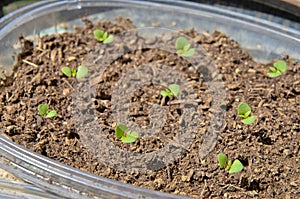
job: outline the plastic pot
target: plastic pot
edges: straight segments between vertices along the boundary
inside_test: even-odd
[[[300,43],[300,31],[248,15],[227,10],[224,8],[211,6],[197,3],[180,1],[120,1],[112,0],[94,1],[90,0],[82,1],[71,0],[65,1],[42,1],[28,6],[6,16],[0,20],[0,71],[9,74],[15,61],[15,56],[18,49],[18,38],[20,33],[31,39],[37,39],[38,35],[66,31],[60,25],[64,23],[64,27],[68,27],[68,31],[72,31],[73,25],[82,25],[81,17],[86,16],[93,21],[104,19],[114,20],[117,16],[129,17],[138,28],[151,26],[155,23],[159,23],[160,27],[176,30],[194,28],[199,32],[219,30],[225,33],[237,41],[256,59],[260,61],[269,61],[284,54],[288,54],[298,60],[300,59],[299,49]],[[17,187],[19,192],[30,193],[41,197],[56,198],[162,198],[181,198],[181,197],[140,188],[93,175],[67,166],[30,151],[12,142],[0,133],[0,167],[29,183],[33,184],[37,189],[6,183],[7,189]],[[176,22],[176,26],[172,26],[173,22]]]

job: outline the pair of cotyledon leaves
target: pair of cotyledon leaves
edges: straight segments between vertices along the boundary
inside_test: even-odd
[[[183,37],[178,37],[180,38],[177,38],[175,46],[177,50],[177,53],[181,55],[181,56],[185,56],[187,57],[191,56],[195,53],[195,49],[194,48],[190,48],[191,45],[187,39]],[[114,41],[114,36],[110,34],[109,36],[108,33],[102,30],[98,29],[95,29],[93,33],[95,38],[99,41],[105,43],[103,44],[108,44]]]
[[[194,48],[190,48],[191,45],[187,39],[183,37],[178,37],[180,38],[177,38],[175,46],[177,50],[177,53],[181,55],[182,56],[188,57],[194,55],[195,51],[195,49]],[[98,29],[95,29],[93,33],[95,38],[99,41],[105,43],[103,44],[108,44],[114,41],[114,36],[110,34],[110,35],[106,32],[102,30]]]
[[[115,129],[115,134],[117,139],[122,139],[120,140],[124,143],[132,143],[136,141],[139,136],[139,134],[137,132],[133,131],[129,131],[127,126],[124,124],[118,124]]]
[[[241,121],[242,123],[247,124],[252,124],[255,120],[255,116],[250,116],[251,112],[251,110],[250,106],[246,103],[243,102],[239,104],[238,109],[238,113],[239,117],[244,118]]]
[[[41,116],[44,116],[45,114],[46,118],[51,118],[56,116],[57,114],[58,113],[54,110],[49,111],[49,106],[45,104],[41,104],[38,106],[38,110]]]
[[[178,37],[176,41],[175,48],[176,46],[177,52],[178,54],[182,56],[187,57],[194,55],[195,51],[195,49],[194,48],[190,48],[191,45],[187,39],[183,37]]]
[[[232,164],[232,161],[228,161],[228,159],[226,155],[222,153],[221,152],[218,156],[218,160],[220,168],[226,168],[228,170],[229,174],[236,173],[236,172],[240,172],[243,168],[243,164],[237,159],[234,160]]]
[[[286,62],[282,60],[280,60],[276,62],[272,65],[275,67],[270,67],[271,72],[269,72],[267,73],[269,77],[274,78],[279,76],[286,72]]]
[[[170,98],[175,97],[179,94],[180,88],[180,86],[176,84],[172,84],[170,85],[169,85],[167,89],[161,91],[161,95],[165,97],[169,97]]]
[[[95,38],[99,41],[105,43],[103,44],[108,44],[112,42],[113,42],[114,38],[114,36],[110,34],[109,36],[108,33],[102,30],[97,29],[97,31],[96,29],[93,33]]]
[[[66,75],[68,77],[76,77],[76,79],[80,79],[84,77],[88,74],[88,68],[85,66],[78,66],[77,70],[74,68],[70,69],[72,68],[65,66],[61,68],[62,73]]]

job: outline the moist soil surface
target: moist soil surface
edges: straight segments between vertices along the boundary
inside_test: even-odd
[[[194,30],[180,31],[205,50],[207,58],[203,59],[203,63],[193,63],[173,52],[154,47],[165,46],[175,47],[175,34],[163,34],[155,38],[145,39],[137,32],[132,32],[122,40],[115,37],[114,43],[106,45],[99,42],[93,37],[93,29],[104,29],[110,34],[116,35],[135,28],[131,21],[120,17],[115,22],[103,21],[94,24],[84,18],[85,27],[76,27],[74,32],[42,36],[35,45],[27,40],[21,39],[23,50],[18,56],[18,63],[14,66],[14,74],[1,82],[0,105],[0,116],[1,133],[13,141],[33,151],[70,166],[98,175],[123,182],[158,191],[198,198],[297,198],[300,194],[299,130],[300,108],[300,64],[286,55],[282,57],[287,63],[287,72],[281,77],[276,79],[276,93],[274,92],[273,81],[266,74],[275,61],[265,64],[255,62],[248,53],[241,49],[238,43],[218,31],[211,34],[205,33],[198,33]],[[106,147],[89,146],[87,141],[96,139],[85,133],[90,131],[77,124],[82,121],[89,121],[86,112],[90,111],[101,128],[101,137],[107,138],[117,148],[121,149],[124,158],[131,154],[146,154],[164,148],[180,133],[179,129],[183,122],[185,104],[179,97],[170,99],[161,96],[160,91],[168,87],[155,82],[139,86],[130,93],[125,88],[115,95],[121,97],[114,99],[114,92],[123,76],[142,65],[154,65],[153,74],[161,74],[164,66],[174,69],[187,81],[186,85],[193,88],[193,101],[197,106],[197,125],[193,129],[190,143],[180,155],[169,164],[165,162],[155,170],[146,170],[140,173],[134,170],[126,171],[103,163],[99,154],[95,154],[97,150],[103,151],[112,150]],[[129,108],[125,118],[130,119],[138,128],[142,129],[148,126],[159,129],[156,134],[143,136],[143,131],[139,131],[140,137],[135,143],[127,145],[115,139],[114,128],[118,122],[115,118],[113,108],[113,99]],[[230,159],[239,159],[245,167],[241,172],[229,175],[219,167],[216,155],[220,153],[226,153]],[[223,104],[216,104],[222,109],[214,110],[212,105],[216,99],[210,94],[208,82],[215,79],[224,83],[225,99]],[[247,126],[241,123],[237,113],[237,107],[240,102],[247,102],[252,108],[252,114],[256,116],[255,124]],[[90,70],[84,81],[66,77],[61,71],[62,66],[76,67],[85,64]],[[86,80],[96,88],[92,94],[92,100],[83,111],[79,108],[83,99],[74,97],[82,90],[87,93]],[[39,115],[37,108],[43,102],[58,112],[56,117],[47,119]],[[196,70],[195,65],[208,65],[213,62],[220,75],[206,74],[205,70]],[[207,136],[215,132],[214,144],[211,144],[204,155],[199,154]],[[155,116],[162,114],[154,108],[160,107],[165,111],[164,120],[156,126],[151,122]],[[218,123],[218,127],[210,128],[216,112],[225,119]],[[107,63],[101,76],[97,75],[99,63]],[[147,78],[148,72],[137,77],[138,81],[142,78]],[[113,56],[115,51],[120,51],[122,56]],[[130,45],[139,47],[132,51]],[[124,104],[121,100],[124,96],[127,100]],[[112,62],[107,55],[112,55]],[[86,96],[80,92],[79,96]]]

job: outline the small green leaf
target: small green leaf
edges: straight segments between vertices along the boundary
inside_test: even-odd
[[[123,143],[131,143],[135,141],[135,139],[127,135],[126,135],[122,137],[121,140]]]
[[[115,134],[117,139],[119,139],[124,136],[125,132],[129,129],[128,128],[125,124],[118,124],[115,129]]]
[[[168,92],[167,92],[164,90],[163,90],[160,92],[162,96],[167,97],[168,96]]]
[[[140,135],[136,132],[127,132],[129,133],[125,133],[127,134],[121,138],[121,141],[124,143],[132,143],[136,141],[139,136]]]
[[[255,120],[255,116],[250,116],[252,117],[249,117],[240,121],[243,123],[246,124],[252,124]]]
[[[195,50],[196,49],[192,48],[187,51],[181,54],[181,56],[185,57],[189,57],[194,55],[195,51]]]
[[[175,46],[177,50],[184,50],[184,47],[190,44],[189,43],[189,42],[186,38],[182,37],[178,37],[176,41],[176,42]]]
[[[136,132],[134,131],[130,133],[130,136],[137,139],[139,136],[140,135]]]
[[[54,110],[53,110],[49,112],[48,112],[46,116],[46,118],[51,118],[56,116],[57,114],[58,113]]]
[[[186,52],[184,50],[180,49],[179,50],[178,49],[176,53],[180,55],[184,54]]]
[[[188,44],[184,46],[183,51],[187,52],[189,49],[191,45],[192,44]]]
[[[249,117],[251,113],[251,109],[249,105],[246,103],[243,102],[239,104],[238,109],[238,113],[239,117],[244,118],[241,121],[242,123],[247,124],[252,124],[255,120],[255,116],[253,116]]]
[[[225,167],[227,164],[227,156],[225,154],[221,153],[219,154],[218,155],[218,160],[220,168],[225,168]]]
[[[103,43],[106,44],[108,44],[114,41],[114,36],[112,35],[110,35],[106,38],[108,39],[105,39]]]
[[[274,67],[270,67],[270,70],[274,73],[278,72],[276,71],[278,70]]]
[[[251,110],[250,110],[248,111],[244,114],[244,118],[248,118],[249,114],[250,116]]]
[[[108,35],[107,31],[106,33],[105,31],[102,37],[103,41],[105,41],[107,39]]]
[[[114,36],[112,35],[108,35],[108,33],[102,30],[96,29],[98,30],[96,30],[93,32],[95,37],[98,41],[105,43],[103,44],[108,44],[112,42],[113,42],[114,38]]]
[[[45,104],[41,104],[38,106],[38,110],[41,116],[45,115],[47,112],[49,108],[49,106]]]
[[[104,42],[104,33],[106,33],[102,30],[97,29],[96,31],[95,29],[93,33],[94,35],[97,40],[102,42],[103,40]]]
[[[228,174],[237,173],[235,172],[240,172],[243,168],[243,164],[237,159],[235,160],[234,161],[231,166],[228,172],[230,173]]]
[[[66,75],[67,77],[71,77],[72,76],[71,69],[69,67],[65,66],[61,68],[62,73]]]
[[[194,55],[195,51],[195,49],[194,48],[190,49],[191,44],[189,42],[186,38],[182,37],[178,37],[180,38],[177,38],[175,46],[177,50],[177,53],[182,56],[187,57]]]
[[[79,66],[77,70],[76,78],[79,79],[83,78],[84,77],[88,74],[88,68],[85,66]]]
[[[286,71],[286,62],[282,60],[280,60],[278,61],[273,64],[275,68],[281,72],[281,74],[285,73]]]
[[[171,92],[174,96],[177,96],[178,95],[180,90],[180,86],[176,84],[170,84],[172,85],[168,85],[170,86],[168,87]]]
[[[76,76],[76,72],[77,73],[75,68],[73,67],[72,66],[71,72],[71,76],[74,77]]]
[[[277,72],[269,72],[267,73],[269,77],[273,78],[277,77],[281,75],[281,72],[279,71],[275,71]]]
[[[232,160],[228,160],[226,167],[227,170],[229,170],[232,164]]]
[[[170,99],[173,95],[173,93],[168,89],[161,91],[161,95],[165,97],[170,97]]]
[[[270,67],[271,72],[269,72],[267,73],[269,77],[274,78],[280,76],[284,73],[286,72],[286,62],[282,60],[280,60],[276,62],[272,65],[275,67]]]
[[[251,109],[249,105],[246,103],[243,102],[239,104],[238,107],[238,114],[239,116],[244,115],[244,117],[246,113],[250,111],[251,114]]]
[[[245,115],[239,115],[240,118],[246,118]]]

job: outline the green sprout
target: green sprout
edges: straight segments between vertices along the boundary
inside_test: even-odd
[[[108,44],[112,42],[113,42],[114,38],[114,36],[110,34],[109,36],[108,33],[102,30],[99,29],[95,29],[93,33],[95,38],[99,41],[105,43],[103,44]]]
[[[46,118],[51,118],[56,116],[57,114],[57,112],[55,110],[49,111],[49,106],[45,104],[41,104],[38,106],[38,110],[41,116],[46,116]]]
[[[178,54],[185,57],[189,57],[194,55],[195,51],[195,49],[194,48],[190,48],[191,45],[187,39],[183,37],[178,37],[176,41],[175,48],[176,46],[177,52]]]
[[[179,96],[178,95],[180,90],[180,86],[177,84],[173,84],[169,85],[167,89],[161,91],[161,94],[162,96],[171,98]]]
[[[271,72],[269,72],[267,73],[269,77],[274,78],[274,93],[276,93],[276,77],[278,77],[282,75],[282,74],[286,72],[286,62],[284,60],[280,60],[276,62],[272,65],[275,67],[270,67]]]
[[[221,153],[219,154],[218,155],[218,160],[220,168],[225,168],[228,172],[230,174],[242,171],[243,167],[243,164],[237,159],[236,158],[233,162],[230,160],[228,160],[227,156],[225,154]]]
[[[252,124],[255,120],[255,116],[250,116],[251,112],[251,110],[250,106],[246,103],[243,102],[238,105],[238,114],[240,118],[242,118],[241,122],[245,124]]]
[[[284,73],[286,72],[286,62],[282,60],[280,60],[276,62],[272,65],[275,67],[270,67],[271,72],[269,72],[267,73],[269,77],[274,78],[280,76]]]
[[[115,134],[117,139],[122,139],[120,140],[124,143],[132,143],[136,141],[139,137],[139,134],[137,132],[128,130],[128,128],[125,124],[121,124],[121,123],[117,125],[115,129]]]
[[[80,79],[84,77],[88,74],[88,68],[85,66],[78,66],[78,67],[77,71],[73,66],[72,68],[65,66],[61,68],[62,73],[64,74],[68,77],[76,77],[76,79]]]

